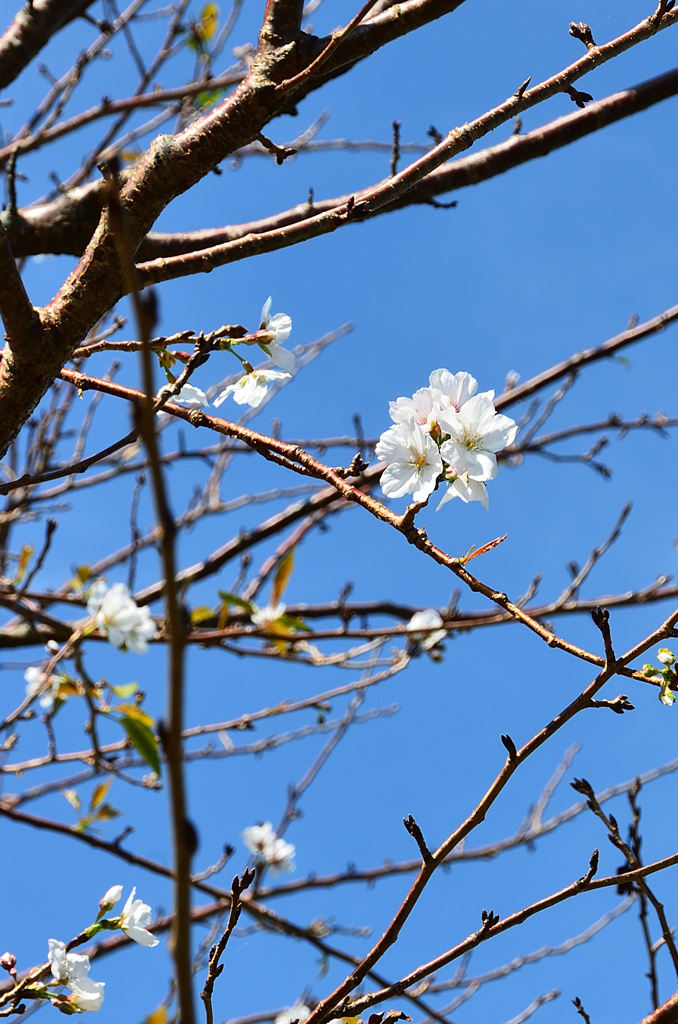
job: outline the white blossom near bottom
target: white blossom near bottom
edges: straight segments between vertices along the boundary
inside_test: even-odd
[[[254,370],[241,378],[234,384],[227,386],[213,401],[214,408],[220,406],[228,396],[232,395],[234,400],[237,404],[250,406],[255,409],[262,403],[271,384],[276,380],[291,379],[291,373],[269,370]]]
[[[296,1003],[279,1013],[275,1018],[274,1024],[291,1024],[291,1022],[297,1020],[302,1024],[309,1017],[311,1012],[310,1008],[298,1000]]]
[[[470,479],[466,472],[463,475],[455,477],[451,480],[445,493],[438,505],[436,511],[437,511],[447,502],[456,497],[460,497],[465,503],[476,501],[480,501],[485,509],[489,510],[489,498],[486,486],[484,482]]]
[[[413,417],[407,417],[383,433],[375,449],[376,458],[388,463],[381,477],[381,487],[387,497],[396,498],[411,493],[415,502],[425,502],[435,488],[437,479],[444,468],[438,447],[432,438]]]
[[[94,617],[97,629],[105,635],[111,644],[120,649],[128,649],[140,654],[146,653],[149,640],[157,634],[157,628],[148,608],[137,606],[126,585],[119,582],[108,588],[103,580],[99,580],[92,589],[87,608],[90,615]]]
[[[429,608],[413,615],[406,627],[407,632],[413,634],[412,638],[418,642],[421,649],[428,650],[447,636],[446,630],[441,628],[443,624],[443,620],[437,610]],[[420,633],[421,629],[427,632]]]
[[[269,821],[262,824],[251,826],[243,830],[242,837],[247,848],[254,856],[258,863],[270,866],[274,875],[284,871],[289,872],[294,871],[295,846],[278,837]]]
[[[151,947],[158,945],[159,939],[146,929],[152,919],[151,908],[140,899],[135,900],[136,888],[133,888],[124,906],[120,919],[120,928],[127,936],[142,946]]]
[[[104,991],[105,983],[93,981],[87,977],[90,969],[90,961],[88,956],[67,952],[65,943],[51,938],[48,942],[48,960],[54,979],[68,987],[71,993],[68,1002],[82,1012],[99,1010],[104,1000]]]

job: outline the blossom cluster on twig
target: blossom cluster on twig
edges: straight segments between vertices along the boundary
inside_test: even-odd
[[[266,822],[258,825],[251,826],[243,830],[242,835],[246,847],[253,854],[257,864],[269,866],[274,875],[284,872],[290,872],[294,870],[295,846],[287,842],[276,834],[270,822]]]
[[[135,899],[136,888],[133,888],[119,916],[110,918],[105,917],[121,899],[123,888],[120,884],[109,888],[99,903],[99,911],[93,924],[69,944],[53,938],[49,938],[47,963],[29,984],[21,983],[16,997],[10,991],[5,1000],[11,1003],[21,998],[49,1001],[62,1012],[69,1015],[99,1010],[103,1004],[105,982],[95,981],[88,977],[91,965],[89,956],[70,951],[73,946],[90,939],[103,930],[122,930],[128,937],[142,946],[151,947],[158,945],[159,940],[146,927],[151,923],[151,908],[140,899]],[[16,981],[16,956],[6,952],[1,959],[1,964]],[[52,981],[46,983],[42,980],[48,967],[51,972]],[[60,988],[68,989],[68,993],[51,991]],[[17,1006],[17,1012],[23,1012],[22,1006]]]
[[[243,344],[243,340],[229,341],[228,347],[241,361],[246,372],[239,380],[229,385],[216,396],[213,403],[216,409],[231,395],[237,404],[258,408],[262,403],[270,387],[274,382],[291,378],[289,371],[294,363],[294,355],[283,346],[289,337],[292,327],[292,321],[289,315],[285,313],[270,314],[272,299],[270,295],[262,307],[259,330],[245,343],[250,344],[256,343],[279,370],[255,369],[234,350],[234,345]],[[187,382],[171,401],[193,408],[209,407],[209,401],[204,391]]]
[[[488,509],[487,482],[495,477],[497,472],[496,454],[515,440],[518,426],[512,419],[496,412],[493,402],[494,390],[477,394],[477,381],[467,372],[452,373],[445,368],[430,373],[429,386],[417,390],[411,398],[401,397],[389,404],[389,413],[395,424],[382,434],[375,450],[377,457],[387,464],[380,481],[386,497],[396,498],[411,494],[415,503],[425,503],[442,480],[448,487],[437,509],[454,497],[460,497],[464,502],[479,501]]]

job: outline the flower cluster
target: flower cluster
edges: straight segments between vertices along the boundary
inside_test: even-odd
[[[286,871],[294,871],[294,863],[295,849],[294,845],[287,842],[275,833],[270,822],[248,827],[243,831],[242,836],[246,847],[254,856],[258,864],[270,866],[274,874]]]
[[[270,314],[272,299],[270,295],[262,307],[259,330],[246,340],[247,344],[258,344],[274,365],[280,367],[284,372],[273,370],[255,370],[247,363],[243,364],[247,372],[239,380],[225,388],[214,400],[214,407],[219,407],[230,395],[238,405],[248,405],[253,408],[259,407],[263,401],[270,386],[276,381],[290,379],[290,371],[295,361],[293,353],[283,347],[292,330],[292,320],[288,314],[282,313]],[[207,407],[209,402],[204,392],[191,384],[185,384],[176,396],[170,397],[172,402],[185,405],[190,408]]]
[[[104,982],[95,982],[89,978],[90,960],[86,955],[69,952],[66,944],[57,939],[48,939],[48,962],[55,982],[68,988],[70,995],[51,997],[58,1007],[68,1013],[99,1010],[104,1000]],[[146,929],[151,920],[151,909],[139,899],[134,899],[136,888],[132,890],[119,917],[106,920],[100,920],[122,897],[122,886],[115,885],[109,888],[99,904],[100,909],[95,924],[84,933],[90,938],[103,929],[120,929],[131,939],[144,946],[151,947],[157,945],[159,940]]]
[[[445,638],[447,634],[443,626],[443,620],[438,611],[433,608],[414,613],[406,627],[407,632],[411,634],[411,638],[416,644],[419,650],[428,651]]]
[[[643,674],[652,681],[660,684],[659,700],[663,705],[672,706],[676,699],[676,695],[671,686],[678,682],[678,675],[676,657],[669,649],[663,648],[658,650],[657,659],[663,667],[657,668],[651,664],[643,664]]]
[[[102,579],[93,584],[87,607],[89,615],[94,617],[96,628],[107,637],[111,644],[120,649],[131,650],[138,654],[146,654],[148,641],[156,635],[157,628],[148,608],[137,606],[126,585],[119,582],[108,588]]]
[[[477,381],[466,372],[452,373],[444,368],[431,372],[428,387],[421,388],[410,398],[400,397],[388,407],[394,425],[382,434],[376,448],[377,457],[387,464],[380,482],[386,497],[397,498],[411,493],[414,503],[425,503],[442,477],[448,487],[438,507],[459,496],[464,502],[479,501],[488,509],[487,482],[495,477],[497,472],[496,453],[512,443],[519,428],[513,420],[496,412],[493,402],[494,391],[477,393]]]

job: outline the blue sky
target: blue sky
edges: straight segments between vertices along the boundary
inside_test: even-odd
[[[369,437],[388,428],[388,401],[425,385],[432,369],[469,370],[485,389],[500,390],[509,370],[525,378],[624,329],[633,313],[646,320],[676,302],[674,173],[678,158],[676,98],[478,187],[458,192],[456,209],[410,208],[305,244],[159,287],[162,334],[240,322],[255,330],[264,299],[293,316],[293,342],[308,343],[350,321],[354,328],[299,374],[252,423],[266,433],[275,418],[285,439],[350,433],[357,412]],[[366,708],[400,707],[399,713],[353,728],[308,793],[287,836],[297,847],[297,877],[415,856],[401,819],[412,812],[433,846],[467,815],[503,763],[502,732],[523,743],[586,685],[591,671],[514,625],[450,639],[442,665],[424,658],[367,697]],[[434,542],[454,555],[508,532],[507,542],[472,565],[484,581],[516,598],[539,572],[543,599],[555,598],[569,580],[567,563],[584,560],[608,535],[626,501],[635,503],[621,538],[588,579],[583,597],[636,589],[675,571],[675,449],[673,440],[642,430],[610,443],[600,457],[613,471],[609,481],[581,463],[555,464],[533,455],[517,468],[503,468],[490,488],[491,511],[455,502],[420,516]],[[394,117],[402,122],[402,140],[424,142],[431,123],[444,133],[504,99],[530,74],[535,83],[577,59],[584,47],[567,34],[570,20],[589,22],[597,42],[613,38],[651,12],[640,2],[527,2],[519,6],[468,1],[456,13],[387,48],[301,105],[297,119],[281,118],[267,129],[276,142],[289,141],[326,109],[332,114],[320,137],[389,140]],[[583,875],[593,847],[601,846],[601,873],[614,873],[619,861],[595,818],[582,815],[559,832],[493,862],[462,864],[436,878],[382,969],[391,978],[449,947],[479,925],[482,907],[507,914]],[[4,822],[3,843],[14,850],[2,896],[5,944],[27,965],[43,959],[48,937],[68,938],[84,926],[110,883],[134,884],[154,908],[170,906],[164,881],[66,841]],[[675,710],[662,708],[653,689],[627,681],[609,684],[605,696],[627,691],[637,710],[623,717],[596,710],[579,716],[521,770],[470,845],[511,835],[570,744],[583,748],[552,802],[556,811],[576,801],[566,781],[584,774],[598,789],[631,778],[676,756]],[[543,993],[563,989],[536,1017],[545,1024],[573,1016],[570,1000],[579,995],[595,1023],[640,1019],[649,1009],[645,956],[635,907],[588,944],[487,986],[451,1019],[502,1024]],[[355,600],[393,599],[443,607],[455,580],[356,508],[302,543],[286,600],[332,601],[350,579]],[[302,154],[280,166],[258,157],[209,177],[166,209],[159,230],[187,230],[263,217],[304,200],[311,186],[319,199],[362,187],[388,174],[388,153]],[[300,779],[324,742],[315,736],[262,756],[198,763],[189,772],[189,801],[201,838],[197,870],[216,860],[225,841],[238,847],[220,883],[245,864],[240,832],[255,820],[279,820],[289,784]],[[621,415],[675,413],[675,327],[608,361],[588,368],[549,421],[551,429]],[[342,975],[336,965],[321,979],[316,952],[298,942],[255,933],[230,944],[215,999],[217,1020],[291,1004],[307,988],[318,998]],[[187,725],[233,717],[288,697],[305,697],[345,681],[346,673],[310,671],[190,649]],[[127,540],[132,476],[100,493],[85,491],[64,518],[43,586],[63,583],[72,565],[93,561]],[[171,968],[163,943],[157,950],[131,950],[93,966],[92,975],[108,983],[101,1024],[127,1016],[141,1021],[164,997]],[[564,941],[616,906],[619,897],[610,891],[581,897],[475,952],[469,970],[476,974],[541,946]],[[274,904],[300,924],[331,916],[343,927],[372,926],[378,935],[406,891],[402,876],[369,889],[359,884]],[[674,28],[583,79],[581,86],[598,98],[669,69],[675,60]],[[110,797],[136,829],[129,848],[168,863],[165,796],[115,784]],[[163,713],[163,660],[158,651],[142,659],[97,646],[89,669],[116,682],[139,681],[153,714]],[[676,849],[675,782],[670,775],[642,791],[644,856],[654,860]],[[26,159],[20,205],[44,194],[50,169],[66,179],[98,134],[93,132]],[[186,566],[258,519],[258,509],[208,520],[179,543],[180,563]],[[68,112],[84,109],[104,94],[130,95],[135,75],[117,50],[111,60],[88,70],[83,93]],[[236,462],[224,481],[224,497],[300,482],[249,457]],[[611,615],[615,646],[626,650],[662,621],[671,607],[652,605]],[[47,302],[75,261],[62,257],[26,265],[25,282],[34,303]],[[45,87],[33,66],[10,91],[16,106],[2,111],[3,130],[15,130]],[[79,23],[61,34],[42,56],[52,73],[61,74],[93,32]],[[127,410],[106,398],[98,414],[91,451],[128,430]],[[599,652],[601,641],[587,615],[556,620],[561,635]],[[183,509],[200,472],[193,466],[168,474],[175,510]],[[352,6],[327,0],[311,18],[320,34],[349,19]],[[524,115],[524,131],[575,109],[565,95]],[[246,0],[232,45],[254,39],[263,4]],[[65,750],[83,741],[80,710],[69,706],[60,716]],[[71,822],[69,806],[58,793],[30,805],[29,810]],[[214,603],[216,587],[231,587],[236,566],[195,589],[194,602]],[[233,370],[218,353],[194,378],[205,388]],[[678,912],[670,873],[655,882],[672,923]],[[663,998],[676,988],[664,949],[658,954]],[[22,741],[21,754],[43,749],[44,737],[34,723]],[[180,54],[164,85],[184,81],[191,62]],[[140,584],[158,578],[153,552],[140,560]],[[370,940],[336,936],[332,940],[360,956]],[[22,672],[5,673],[12,702],[23,692]],[[27,525],[16,534],[21,542],[41,535],[43,526]],[[137,364],[130,359],[118,379],[135,383]],[[483,600],[462,592],[462,609],[485,607]],[[622,797],[612,806],[624,828],[629,817]],[[576,441],[558,451],[583,452],[588,443]],[[508,137],[509,124],[487,142]],[[141,39],[151,52],[151,26]],[[108,359],[87,367],[103,373]]]

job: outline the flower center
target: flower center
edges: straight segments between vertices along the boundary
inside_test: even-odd
[[[470,451],[482,449],[483,445],[483,439],[482,435],[472,433],[466,428],[464,431],[461,443]]]

